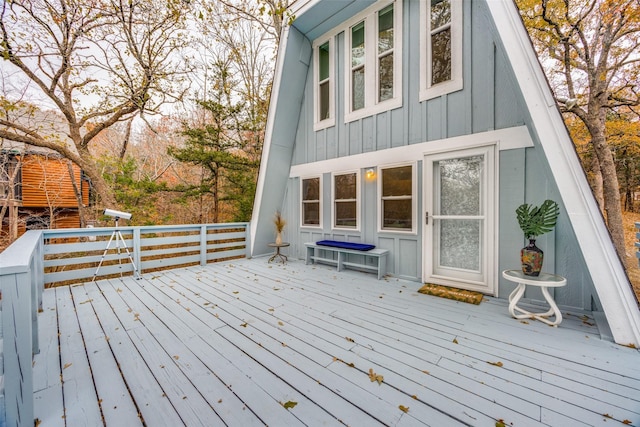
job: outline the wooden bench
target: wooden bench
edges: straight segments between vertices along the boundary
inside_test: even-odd
[[[341,271],[344,268],[355,268],[361,270],[376,272],[379,281],[386,273],[387,256],[389,251],[386,249],[372,249],[364,251],[362,250],[350,249],[321,245],[311,242],[305,243],[306,249],[306,265],[311,264],[315,261],[331,264],[337,266],[337,271]],[[351,260],[346,262],[347,255],[355,255],[364,257],[364,261],[361,263]],[[337,259],[317,255],[319,251],[323,251],[337,254]],[[377,264],[374,265],[366,264],[366,258],[373,258]]]

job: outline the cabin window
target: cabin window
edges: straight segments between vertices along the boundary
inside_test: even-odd
[[[345,173],[333,175],[333,196],[334,204],[333,208],[334,228],[339,228],[358,229],[359,225],[359,174],[355,173]]]
[[[346,36],[345,63],[347,64],[345,78],[345,121],[351,121],[401,106],[401,69],[400,56],[396,53],[401,51],[401,31],[402,1],[385,1],[376,4],[357,16],[349,24],[348,28],[345,32]]]
[[[421,82],[420,99],[425,100],[463,89],[462,76],[462,0],[422,0],[420,14],[421,24]]]
[[[321,182],[320,177],[301,179],[301,197],[302,203],[301,216],[302,214],[301,222],[302,226],[320,227],[321,223],[320,219],[321,205]]]
[[[380,229],[386,231],[394,231],[413,232],[415,228],[415,181],[415,168],[413,164],[390,167],[384,167],[379,170],[379,191],[381,196],[380,201],[380,219],[381,217]]]
[[[315,71],[315,79],[316,83],[315,92],[315,124],[314,129],[318,130],[335,125],[334,110],[334,60],[333,62],[334,53],[333,42],[334,38],[330,37],[322,42],[314,43]]]

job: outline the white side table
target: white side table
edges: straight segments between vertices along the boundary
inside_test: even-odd
[[[562,322],[562,315],[548,289],[551,287],[561,287],[566,285],[566,278],[561,276],[547,273],[542,273],[538,276],[527,276],[520,270],[506,270],[502,272],[502,276],[507,280],[519,284],[509,296],[509,311],[512,316],[517,319],[532,318],[540,321],[552,326],[556,326]],[[547,312],[541,313],[533,313],[516,306],[524,294],[527,285],[540,287],[543,294],[550,308]],[[555,317],[555,321],[550,321],[548,317]]]

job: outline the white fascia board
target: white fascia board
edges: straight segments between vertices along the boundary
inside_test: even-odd
[[[289,6],[289,12],[295,17],[301,16],[317,4],[321,0],[296,0],[293,4]]]
[[[269,107],[265,132],[265,138],[263,146],[263,152],[260,164],[252,214],[252,219],[250,223],[250,252],[253,256],[261,209],[270,157],[272,149],[272,139],[275,117],[282,80],[283,69],[290,31],[289,26],[285,26],[282,31],[280,43],[276,60],[276,65]]]
[[[499,150],[504,150],[529,147],[533,147],[533,141],[526,126],[508,128],[466,135],[444,139],[431,141],[359,154],[292,166],[290,172],[290,178],[311,175],[316,175],[328,172],[380,166],[411,161],[421,161],[425,154],[497,144]]]
[[[541,66],[516,8],[512,2],[486,0],[522,92],[545,155],[549,164],[580,246],[588,249],[582,251],[616,344],[640,346],[640,311],[621,262],[616,252],[605,224],[582,168]]]

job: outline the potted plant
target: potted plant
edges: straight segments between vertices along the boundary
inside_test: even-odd
[[[522,270],[525,275],[534,276],[538,276],[542,268],[543,258],[543,251],[535,245],[536,238],[541,235],[550,231],[555,227],[559,213],[559,208],[557,202],[550,200],[546,200],[538,207],[524,203],[516,209],[516,214],[519,225],[523,232],[525,237],[529,240],[529,245],[525,247],[521,250],[521,256]]]
[[[282,244],[283,240],[282,239],[282,232],[286,224],[286,220],[281,215],[280,211],[276,211],[276,213],[273,220],[276,231],[276,236],[275,243],[278,245]]]

